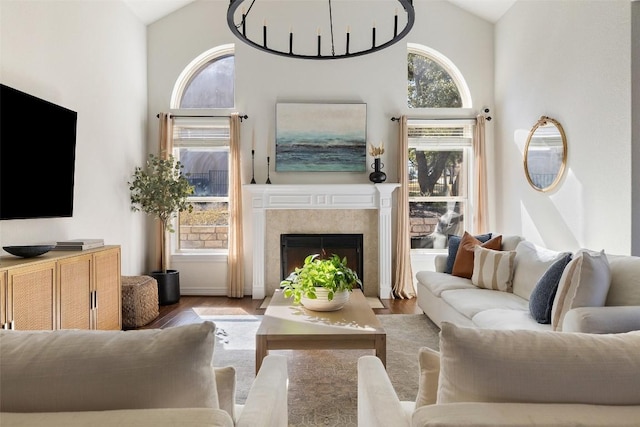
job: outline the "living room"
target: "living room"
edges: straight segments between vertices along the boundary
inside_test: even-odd
[[[416,24],[406,39],[372,55],[333,61],[306,61],[268,55],[237,41],[226,24],[227,0],[196,0],[153,22],[145,23],[121,0],[90,1],[0,0],[0,82],[78,112],[74,213],[72,217],[0,221],[1,246],[39,244],[83,237],[104,239],[106,244],[121,247],[121,275],[136,276],[151,270],[154,246],[152,221],[140,212],[131,212],[129,185],[134,168],[143,165],[148,154],[157,152],[159,135],[157,113],[170,111],[170,99],[181,72],[198,56],[214,47],[233,43],[236,67],[235,110],[249,116],[241,125],[242,183],[248,185],[254,172],[259,185],[269,177],[275,187],[282,184],[369,184],[368,173],[279,172],[267,169],[266,156],[274,151],[277,102],[366,103],[368,142],[385,142],[384,163],[389,182],[397,182],[398,124],[391,117],[443,118],[453,112],[407,107],[407,43],[419,44],[441,53],[459,69],[470,89],[473,107],[456,113],[472,119],[487,105],[493,119],[487,123],[489,230],[515,236],[556,251],[605,250],[607,254],[640,255],[640,105],[640,0],[584,0],[515,1],[496,21],[479,16],[450,0],[415,0]],[[557,119],[566,131],[568,152],[566,173],[554,191],[538,192],[529,185],[523,169],[524,144],[529,130],[543,114]],[[183,295],[226,295],[226,256],[206,254],[190,258],[175,256],[173,266],[180,269]],[[249,194],[244,194],[244,295],[252,297],[255,234]],[[310,27],[314,37],[319,17],[289,15],[287,1],[271,1],[282,19],[280,23],[298,32]],[[100,375],[120,372],[123,365],[136,363],[131,343],[118,344],[126,363],[118,359],[95,370]],[[413,272],[433,269],[433,253],[413,251]],[[616,378],[607,378],[608,370],[598,370],[604,384],[635,380],[638,374],[612,368]],[[624,353],[608,354],[604,336],[594,338],[593,354],[620,361]],[[139,412],[138,425],[170,422],[161,415],[147,419]],[[525,333],[517,345],[507,341],[503,349],[523,348],[531,341]],[[93,390],[97,399],[118,393],[104,393],[101,376]],[[227,299],[229,311],[246,304],[246,300]],[[225,339],[203,330],[210,353],[212,340]],[[36,401],[28,384],[24,384],[24,401]],[[85,376],[71,389],[83,393]],[[131,389],[147,386],[131,377]],[[472,331],[463,333],[476,334],[478,346],[486,336]],[[497,378],[504,368],[495,357]],[[250,155],[255,140],[255,172]],[[616,412],[602,412],[611,423]],[[154,349],[157,364],[165,353]],[[66,366],[72,371],[75,359],[69,357]],[[389,331],[416,329],[384,326]],[[101,348],[88,346],[95,356]],[[548,385],[542,384],[542,395],[548,393]],[[378,406],[385,413],[388,401]],[[176,423],[187,418],[179,413]],[[628,358],[637,361],[637,351]]]
[[[638,254],[640,197],[638,186],[639,138],[638,89],[632,76],[638,74],[638,36],[638,2],[623,1],[518,1],[494,24],[447,1],[415,1],[416,24],[405,40],[373,55],[337,61],[289,60],[260,52],[236,41],[225,22],[227,4],[223,1],[196,1],[146,26],[122,2],[29,2],[7,1],[0,2],[2,22],[2,83],[78,111],[78,136],[74,217],[70,218],[2,221],[1,228],[2,245],[26,245],[87,236],[100,238],[122,247],[122,274],[135,275],[149,270],[149,222],[145,216],[131,211],[127,183],[132,173],[157,146],[157,112],[168,110],[171,93],[181,71],[197,56],[214,46],[235,42],[236,70],[236,110],[250,116],[241,127],[242,174],[245,184],[251,179],[250,149],[253,133],[256,141],[256,180],[265,181],[267,145],[274,145],[275,109],[276,102],[366,102],[368,140],[385,142],[386,173],[395,182],[398,126],[389,119],[403,114],[416,117],[437,117],[440,111],[414,111],[406,106],[406,42],[428,46],[449,58],[463,74],[472,94],[474,116],[482,106],[490,106],[493,119],[487,127],[489,206],[489,229],[523,236],[549,248],[572,250],[582,247],[605,248],[609,253]],[[565,177],[557,190],[550,193],[535,192],[527,183],[522,166],[523,137],[542,114],[561,121],[568,138],[568,163]],[[369,173],[276,173],[272,166],[270,178],[274,184],[305,183],[365,183]],[[251,216],[245,198],[245,291],[250,294],[252,277]],[[225,283],[190,283],[192,277],[182,268],[184,294],[217,294]],[[226,264],[214,262],[194,276],[224,277]],[[292,21],[306,24],[307,17],[293,17]],[[592,173],[606,170],[608,164],[612,173]]]

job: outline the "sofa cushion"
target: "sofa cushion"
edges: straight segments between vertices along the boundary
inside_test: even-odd
[[[484,248],[480,246],[475,246],[474,253],[474,266],[471,280],[474,285],[480,288],[489,289],[506,292],[511,290],[514,267],[515,251],[500,251]]]
[[[607,295],[606,306],[624,306],[628,305],[635,306],[640,306],[640,257],[632,256],[607,255],[611,270],[611,284]]]
[[[518,330],[494,330],[458,327],[444,321],[441,328],[440,343],[441,360],[437,403],[467,402],[576,403],[600,405],[640,405],[640,331],[606,335]]]
[[[560,279],[565,268],[571,259],[571,254],[567,253],[566,255],[553,263],[538,281],[530,296],[529,303],[529,309],[532,316],[538,323],[547,324],[551,324],[551,313],[554,300]]]
[[[516,250],[515,268],[513,280],[513,292],[523,298],[529,300],[530,296],[538,281],[554,262],[566,256],[569,252],[559,252],[544,248],[527,241],[522,241],[517,245]]]
[[[640,416],[640,407],[634,406],[623,407],[619,406],[568,404],[495,403],[462,402],[443,405],[435,405],[425,406],[415,411],[411,420],[411,427],[523,427],[527,426],[546,427],[573,426],[588,427],[637,427]]]
[[[202,408],[163,408],[159,409],[137,409],[102,411],[63,412],[19,413],[1,413],[2,427],[113,427],[173,427],[177,426],[190,427],[232,427],[234,424],[230,416],[224,411],[220,409]]]
[[[446,265],[444,272],[450,274],[452,273],[453,267],[462,236],[452,235],[454,236],[449,236],[448,245],[448,253]],[[486,234],[476,235],[474,237],[481,242],[484,243],[491,239],[492,236],[490,232]]]
[[[534,330],[547,330],[552,331],[551,324],[540,324],[533,318],[528,310],[505,309],[499,308],[494,308],[481,311],[472,317],[472,324],[478,328],[493,329],[504,329],[515,330],[519,329]]]
[[[474,288],[476,289],[461,289],[445,291],[441,295],[442,300],[469,319],[471,319],[477,314],[482,311],[492,309],[508,309],[524,311],[528,311],[528,301],[511,293],[494,291],[493,290]]]
[[[418,357],[420,373],[419,379],[418,390],[415,404],[415,408],[426,405],[435,404],[437,400],[438,380],[440,365],[440,353],[427,347],[422,347],[419,351]]]
[[[561,331],[564,317],[569,310],[578,307],[599,307],[605,304],[611,280],[611,273],[608,261],[603,251],[599,253],[581,250],[565,268],[560,281],[552,309],[552,325],[555,331]]]
[[[45,331],[0,331],[0,380],[3,391],[0,395],[0,412],[45,412],[158,408],[219,408],[212,361],[215,338],[215,326],[211,321],[159,330],[101,331],[67,330]]]
[[[479,245],[485,248],[497,250],[501,249],[502,236],[500,235],[493,237],[485,243],[480,242],[480,241],[467,232],[465,232],[460,243],[453,266],[452,274],[460,277],[471,278],[473,273],[474,251],[475,246]]]
[[[475,289],[476,287],[472,284],[470,279],[460,277],[438,272],[428,271],[421,271],[416,274],[417,281],[423,285],[432,293],[439,298],[443,291],[454,289]]]

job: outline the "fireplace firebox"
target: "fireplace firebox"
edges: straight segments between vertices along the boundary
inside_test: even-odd
[[[281,280],[285,279],[298,267],[302,266],[306,257],[315,254],[319,254],[321,258],[327,258],[336,253],[341,258],[346,257],[348,267],[355,271],[360,279],[364,284],[363,277],[363,234],[283,234],[280,236],[281,256]]]

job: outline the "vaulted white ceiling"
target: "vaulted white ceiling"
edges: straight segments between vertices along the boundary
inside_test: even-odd
[[[123,0],[129,7],[145,24],[149,24],[194,1],[195,0]],[[450,2],[490,22],[494,23],[498,21],[503,15],[517,0],[447,0]]]

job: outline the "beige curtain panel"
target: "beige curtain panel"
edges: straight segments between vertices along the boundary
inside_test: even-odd
[[[229,195],[229,228],[227,290],[228,297],[241,298],[244,296],[244,275],[243,252],[242,205],[242,190],[241,173],[240,150],[240,118],[238,113],[233,113],[230,118],[230,172]]]
[[[475,181],[475,186],[474,191],[476,199],[476,206],[474,218],[474,231],[479,234],[487,233],[488,229],[487,175],[485,137],[485,118],[482,114],[477,116],[473,142],[474,159]]]
[[[413,283],[413,278],[410,253],[411,249],[410,236],[409,211],[408,170],[408,137],[407,116],[401,116],[400,121],[398,155],[398,171],[400,187],[397,192],[397,225],[396,234],[397,238],[396,245],[395,279],[393,285],[392,290],[394,298],[409,299],[416,297],[415,289]]]
[[[170,253],[168,232],[164,230],[159,220],[154,226],[155,233],[155,247],[153,264],[155,265],[157,270],[170,269]],[[159,113],[159,157],[166,160],[172,152],[173,148],[173,119],[169,113]],[[164,252],[160,249],[164,247]],[[161,258],[164,253],[164,259]]]

